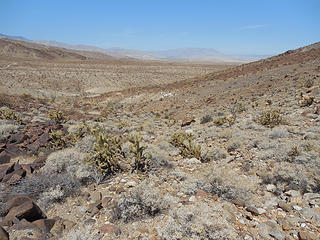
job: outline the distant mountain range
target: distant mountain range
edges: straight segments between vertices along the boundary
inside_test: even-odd
[[[250,62],[259,60],[265,58],[272,56],[270,55],[230,55],[222,53],[214,49],[208,48],[183,48],[160,51],[145,51],[126,49],[117,48],[105,49],[94,46],[84,45],[74,45],[55,41],[41,40],[30,40],[26,38],[19,36],[12,36],[0,34],[0,38],[7,38],[20,40],[27,41],[44,45],[48,46],[68,49],[82,51],[95,52],[100,53],[118,58],[133,58],[143,60],[168,60],[191,61],[218,62]]]

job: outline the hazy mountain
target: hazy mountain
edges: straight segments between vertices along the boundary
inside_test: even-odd
[[[121,58],[133,58],[143,60],[170,60],[193,61],[201,61],[228,62],[250,62],[269,57],[271,55],[228,55],[220,52],[214,49],[208,48],[183,48],[160,51],[144,51],[127,49],[115,48],[105,49],[94,46],[86,45],[76,45],[59,42],[55,41],[41,40],[37,40],[33,42],[48,46],[55,47],[64,48],[74,50],[100,53],[114,57]],[[9,36],[1,34],[0,36],[28,41],[31,41],[25,38],[21,37]]]
[[[0,32],[0,38],[6,38],[15,39],[19,40],[30,41],[30,40],[21,36],[13,36],[2,34]]]

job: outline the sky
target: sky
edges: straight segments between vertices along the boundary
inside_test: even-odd
[[[92,45],[104,48],[121,48],[143,50],[161,50],[190,47],[207,48],[212,48],[227,54],[275,54],[320,41],[320,0],[198,0],[92,0],[0,0],[0,33],[8,35],[16,35],[25,37],[32,40],[53,40],[66,43]]]

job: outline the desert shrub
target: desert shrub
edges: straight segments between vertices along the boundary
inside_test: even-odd
[[[0,94],[0,107],[8,107],[8,108],[12,107],[12,105],[8,96],[4,94]]]
[[[286,129],[282,128],[277,127],[279,128],[274,128],[270,131],[268,135],[269,137],[274,139],[281,138],[285,138],[289,137],[289,133]]]
[[[10,194],[23,194],[29,196],[31,199],[36,200],[40,207],[46,209],[50,208],[51,204],[57,202],[62,202],[66,197],[71,196],[77,194],[80,186],[80,182],[76,179],[66,173],[60,174],[50,173],[46,172],[46,173],[33,174],[23,179],[17,184],[11,187]]]
[[[157,229],[161,239],[173,240],[176,239],[190,239],[199,240],[206,239],[210,240],[217,239],[240,239],[240,238],[232,227],[227,220],[230,216],[230,213],[226,211],[218,205],[210,206],[204,202],[197,202],[190,206],[182,206],[182,207],[173,209],[169,211],[169,216],[165,219],[164,226]]]
[[[129,140],[131,144],[130,149],[131,147],[130,151],[133,155],[133,158],[131,159],[131,163],[133,170],[135,170],[142,171],[142,172],[146,171],[148,167],[150,164],[149,160],[150,158],[150,154],[143,152],[145,151],[147,147],[143,146],[141,146],[141,141],[143,140],[141,136],[142,135],[131,135],[129,139]]]
[[[172,168],[173,166],[168,160],[169,156],[167,151],[162,149],[159,147],[155,145],[151,145],[148,149],[148,153],[150,153],[150,168],[154,170],[158,170],[162,168]]]
[[[121,170],[120,162],[124,159],[124,154],[120,142],[120,138],[115,136],[109,136],[105,133],[101,132],[96,136],[96,142],[95,142],[93,151],[87,159],[87,163],[96,166],[102,175],[107,175],[115,172]]]
[[[96,231],[95,230],[92,225],[87,225],[86,223],[83,227],[79,227],[71,229],[71,230],[63,235],[59,240],[98,240],[102,239],[102,235]]]
[[[207,123],[212,121],[213,119],[211,115],[207,114],[208,115],[203,116],[201,119],[200,123],[203,124]]]
[[[4,108],[6,109],[1,109],[0,112],[0,119],[9,120],[15,121],[16,122],[20,124],[22,123],[22,120],[18,113],[8,108]]]
[[[0,141],[2,141],[6,140],[11,133],[15,132],[18,128],[18,126],[17,125],[2,123],[4,122],[0,121]]]
[[[69,141],[68,137],[66,136],[62,130],[50,130],[49,135],[49,140],[51,148],[56,149],[54,150],[65,148],[67,145]]]
[[[261,116],[258,117],[258,122],[262,125],[272,128],[284,122],[283,118],[280,112],[280,110],[276,110],[276,109],[274,110],[268,110],[263,112]]]
[[[47,172],[53,174],[61,174],[66,173],[83,184],[85,184],[89,182],[96,181],[97,174],[94,167],[86,164],[85,160],[88,154],[82,153],[74,149],[70,148],[51,153],[48,157],[45,166],[40,170],[43,172]]]
[[[112,210],[112,220],[117,221],[121,220],[126,222],[134,221],[143,218],[147,216],[154,216],[169,208],[170,204],[175,200],[170,198],[167,196],[161,197],[160,189],[151,182],[144,180],[142,183],[128,193],[125,193],[121,195],[116,205]]]
[[[169,141],[172,145],[179,148],[182,155],[183,156],[187,158],[192,158],[194,157],[198,159],[201,159],[201,146],[195,143],[194,144],[193,134],[180,131],[175,133],[174,133]]]
[[[128,121],[124,120],[119,120],[119,122],[117,124],[118,128],[121,129],[122,129],[129,126],[129,125]]]
[[[234,139],[228,143],[227,146],[227,150],[228,152],[232,152],[239,148],[240,146],[241,145],[239,140],[235,139]]]
[[[302,83],[303,87],[309,88],[313,86],[314,84],[314,80],[309,78],[309,79],[304,80]]]
[[[299,105],[302,107],[307,107],[312,105],[314,101],[314,96],[302,96],[300,102],[299,100]]]
[[[54,121],[58,123],[63,123],[67,121],[67,119],[64,113],[60,110],[51,110],[49,111],[48,112],[48,117],[49,119]]]
[[[223,126],[221,125],[227,124],[228,126],[232,126],[235,122],[235,118],[233,114],[232,116],[226,117],[227,116],[222,116],[216,117],[213,121],[213,123],[217,126]]]

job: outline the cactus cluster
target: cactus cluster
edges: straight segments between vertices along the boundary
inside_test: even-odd
[[[284,121],[281,114],[280,115],[280,111],[276,109],[272,110],[268,110],[263,112],[261,116],[257,119],[260,124],[271,128],[275,127],[275,126],[280,124]]]
[[[0,119],[11,120],[12,120],[20,124],[22,123],[22,120],[18,113],[17,113],[14,111],[8,108],[7,108],[3,110],[0,110]]]
[[[110,173],[113,173],[117,171],[122,170],[120,163],[124,158],[124,153],[121,146],[119,137],[109,136],[103,132],[99,132],[96,136],[96,142],[94,146],[94,150],[87,160],[87,163],[94,165],[97,167],[101,174],[106,175]]]
[[[54,121],[58,123],[63,123],[67,121],[67,119],[65,115],[62,111],[58,110],[52,110],[48,111],[48,117],[49,119]]]
[[[201,159],[201,146],[195,143],[194,144],[193,134],[180,131],[175,133],[174,133],[169,142],[174,146],[180,149],[180,151],[181,155],[187,158],[191,158],[194,157],[198,159]]]
[[[130,149],[130,151],[133,155],[133,159],[132,157],[131,162],[133,170],[135,170],[142,171],[142,172],[146,171],[149,164],[149,160],[150,156],[149,154],[144,152],[146,149],[146,147],[145,146],[141,146],[141,143],[143,139],[141,136],[141,135],[136,134],[130,136],[129,140],[131,144]]]

